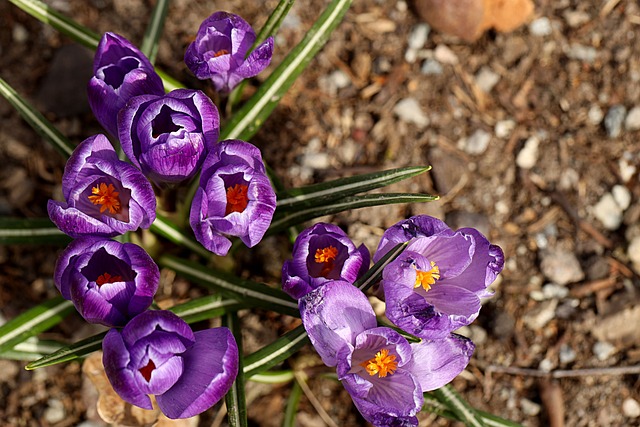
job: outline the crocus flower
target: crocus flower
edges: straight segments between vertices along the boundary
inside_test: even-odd
[[[132,318],[149,307],[157,290],[159,281],[159,269],[150,256],[139,246],[129,243],[124,243],[96,237],[82,237],[71,242],[58,258],[54,273],[55,284],[63,297],[73,302],[79,313],[90,323],[97,323],[112,327],[122,327]]]
[[[153,409],[149,395],[154,395],[161,411],[169,418],[188,418],[204,412],[218,402],[228,391],[237,375],[239,362],[238,347],[230,330],[222,327],[193,332],[187,323],[171,312],[150,310],[136,316],[120,331],[112,328],[103,339],[103,363],[107,377],[117,394],[124,400],[136,406],[146,409]]]
[[[133,164],[137,166],[151,180],[158,184],[165,183],[177,183],[191,178],[198,172],[206,154],[217,141],[219,133],[219,114],[214,104],[203,92],[186,89],[177,89],[165,95],[144,95],[132,98],[120,112],[118,122],[119,137],[123,150]]]
[[[345,281],[330,281],[310,292],[298,301],[303,324],[314,347],[326,365],[336,367],[338,378],[352,397],[354,403],[365,419],[375,426],[416,426],[418,422],[416,415],[423,403],[423,393],[440,387],[448,383],[466,367],[475,347],[469,339],[452,334],[437,340],[424,340],[418,343],[410,343],[396,331],[385,327],[377,327],[376,317],[366,296],[357,288]]]
[[[111,237],[141,228],[148,228],[155,219],[156,199],[150,183],[139,170],[128,163],[120,160],[107,138],[102,133],[87,139],[78,145],[66,163],[62,179],[62,192],[66,202],[49,200],[47,207],[50,219],[62,231],[72,237],[77,238],[84,235]]]
[[[334,224],[318,223],[300,233],[295,242],[292,253],[293,259],[285,261],[282,271],[283,290],[294,298],[298,299],[329,280],[343,280],[353,283],[368,270],[370,262],[370,253],[363,243],[357,248],[342,229]]]
[[[240,140],[227,140],[219,143],[209,153],[204,162],[199,185],[192,202],[190,214],[190,223],[196,238],[206,249],[218,255],[226,255],[232,243],[227,236],[238,236],[246,246],[252,247],[259,243],[271,223],[276,204],[275,193],[266,174],[266,170],[259,149],[251,144]]]
[[[249,24],[239,16],[225,12],[216,12],[202,22],[195,39],[187,48],[184,59],[187,66],[199,80],[210,79],[217,91],[225,93],[230,91],[244,79],[256,76],[269,65],[273,51],[273,38],[270,37],[260,44],[248,55],[249,51],[256,38],[256,34]]]
[[[162,95],[164,92],[162,80],[155,72],[153,66],[144,54],[136,47],[123,37],[114,33],[108,32],[103,35],[100,41],[95,54],[93,68],[94,75],[88,85],[88,98],[90,106],[99,123],[112,135],[117,136],[117,116],[120,109],[132,98],[139,95],[148,94]]]
[[[409,242],[404,252],[383,270],[382,288],[386,305],[386,315],[395,325],[416,336],[432,339],[441,337],[462,326],[470,324],[478,315],[481,307],[481,299],[492,295],[488,288],[503,268],[504,256],[500,247],[491,244],[480,232],[472,228],[464,228],[454,232],[438,219],[423,215],[404,220],[385,231],[373,260],[378,260],[394,246],[402,242]]]

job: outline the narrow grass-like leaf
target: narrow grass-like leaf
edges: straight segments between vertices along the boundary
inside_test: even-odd
[[[431,393],[424,393],[424,404],[422,410],[431,413],[453,420],[462,421],[462,419],[455,413],[449,410],[448,406],[441,402]],[[477,414],[482,420],[487,427],[522,427],[521,424],[514,422],[480,410],[475,410]]]
[[[281,371],[269,371],[258,374],[252,375],[249,381],[261,383],[266,384],[281,384],[293,381],[295,377],[293,371],[289,370],[285,370]]]
[[[273,220],[266,234],[272,234],[312,219],[349,210],[382,205],[402,203],[419,203],[437,200],[437,196],[421,194],[405,193],[389,193],[385,194],[371,194],[348,197],[323,205],[299,210],[279,215]]]
[[[40,135],[52,143],[54,147],[66,157],[70,156],[73,151],[74,147],[49,121],[28,102],[23,98],[4,80],[0,77],[0,93],[20,114],[27,123]]]
[[[301,386],[295,381],[291,389],[284,415],[284,418],[282,426],[285,427],[296,427],[296,415],[298,411],[299,402],[303,393]]]
[[[172,256],[166,255],[157,260],[160,266],[171,269],[179,275],[207,288],[217,290],[230,298],[236,298],[252,306],[260,307],[280,313],[299,317],[298,305],[290,297],[281,290],[272,288],[264,284],[242,279],[232,274],[208,268],[192,261]]]
[[[373,285],[381,280],[382,274],[385,267],[399,256],[404,250],[408,244],[408,242],[397,244],[394,248],[389,251],[376,263],[360,278],[353,284],[364,292],[365,292]]]
[[[36,360],[63,347],[63,344],[56,341],[48,340],[40,340],[36,337],[32,337],[16,345],[11,349],[1,353],[0,354],[0,359],[8,359],[26,361],[31,361]]]
[[[158,41],[162,33],[167,13],[170,0],[157,0],[147,27],[145,33],[143,41],[140,49],[148,58],[151,61],[152,65],[155,61],[159,45]]]
[[[302,348],[305,344],[310,343],[305,328],[301,325],[286,333],[275,341],[259,350],[245,357],[244,364],[244,369],[245,377],[249,378],[253,375],[263,372],[282,362]]]
[[[238,374],[230,389],[225,396],[225,401],[228,414],[228,422],[231,427],[248,427],[247,417],[247,413],[245,395],[245,386],[243,366],[243,360],[240,356]],[[228,313],[223,319],[223,325],[229,328],[233,334],[237,342],[239,355],[243,355],[242,337],[240,321],[235,313]]]
[[[220,139],[241,139],[246,141],[250,140],[274,109],[281,98],[296,79],[326,42],[333,29],[339,24],[353,0],[333,0],[309,30],[303,39],[287,56],[283,61],[261,85],[256,93],[233,117],[222,129]]]
[[[33,370],[81,358],[102,348],[102,341],[107,332],[103,332],[62,348],[46,356],[28,364],[25,368],[27,370]]]
[[[450,385],[446,385],[432,392],[432,393],[438,400],[446,405],[450,411],[454,413],[462,423],[470,427],[486,427],[486,425],[475,409],[468,404]]]
[[[159,235],[166,238],[172,242],[189,249],[201,256],[207,258],[211,257],[212,254],[196,241],[192,238],[183,232],[174,224],[171,221],[159,214],[156,214],[156,219],[151,225],[150,230]]]
[[[303,187],[286,190],[277,194],[277,209],[281,212],[292,210],[297,210],[303,207],[317,206],[346,197],[384,187],[403,180],[417,176],[430,170],[430,166],[422,167],[409,167],[394,169],[342,178],[326,182]]]
[[[73,311],[73,304],[61,297],[55,297],[28,310],[0,327],[0,353],[13,348],[14,346],[39,333],[45,331],[61,322],[65,317]]]
[[[0,244],[59,244],[64,245],[70,242],[71,238],[63,233],[47,218],[14,218],[0,217]]]

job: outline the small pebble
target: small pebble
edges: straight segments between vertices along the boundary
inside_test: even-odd
[[[414,26],[410,33],[408,37],[408,48],[405,54],[405,60],[409,63],[414,63],[417,58],[417,54],[420,49],[422,49],[427,41],[430,30],[429,25],[425,23]]]
[[[555,318],[555,310],[558,304],[558,300],[551,300],[539,303],[536,307],[525,314],[522,319],[525,326],[534,331],[539,331],[548,323]]]
[[[562,299],[568,296],[569,290],[564,286],[559,285],[554,283],[549,283],[544,285],[542,289],[542,293],[545,299],[554,299],[552,298]]]
[[[400,120],[414,124],[420,128],[424,128],[429,125],[430,121],[423,111],[418,101],[414,98],[406,98],[399,101],[395,106],[393,112],[397,115]]]
[[[44,410],[44,419],[50,424],[54,424],[64,420],[66,416],[66,412],[63,404],[60,400],[56,399],[49,399],[48,403],[48,407]]]
[[[489,93],[500,80],[500,75],[495,72],[490,68],[484,65],[478,72],[475,76],[475,82],[478,87],[485,93]]]
[[[620,185],[615,185],[612,189],[612,194],[614,199],[620,208],[624,211],[630,206],[631,198],[631,194],[629,190],[626,186]]]
[[[539,363],[538,368],[540,370],[544,372],[550,372],[554,367],[554,366],[553,362],[549,359],[545,358]]]
[[[580,26],[590,21],[591,19],[590,15],[584,11],[570,10],[566,10],[563,14],[564,19],[571,28],[575,28]]]
[[[530,169],[534,167],[537,162],[538,158],[538,149],[540,141],[537,136],[532,136],[528,138],[523,147],[518,154],[516,158],[516,162],[517,166],[523,169]]]
[[[592,350],[594,354],[599,361],[604,361],[611,357],[616,352],[616,348],[611,344],[605,341],[598,341],[593,346]]]
[[[566,344],[562,344],[559,350],[559,360],[561,364],[567,364],[571,363],[576,360],[577,355],[575,351],[568,345]]]
[[[631,262],[635,265],[637,270],[640,271],[640,236],[635,236],[631,241],[628,247],[627,252],[629,258]]]
[[[464,151],[471,155],[479,155],[485,152],[488,146],[491,139],[491,134],[481,129],[477,129],[471,136],[467,138],[462,139],[459,144]]]
[[[634,131],[640,129],[640,106],[634,106],[628,113],[625,119],[625,126],[626,130],[630,131]]]
[[[567,56],[571,59],[575,59],[584,62],[588,63],[592,63],[596,60],[597,52],[595,48],[578,44],[572,44],[565,52]]]
[[[577,258],[573,252],[566,251],[559,249],[546,251],[542,254],[541,267],[542,273],[551,281],[558,285],[563,286],[568,284],[577,282],[584,279],[584,273]]]
[[[528,416],[536,416],[540,414],[541,410],[541,405],[538,404],[528,399],[524,398],[522,398],[520,402],[520,406],[522,410],[523,413]]]
[[[604,119],[604,125],[608,135],[611,138],[617,138],[621,133],[626,114],[626,107],[618,104],[611,107],[607,113]]]
[[[623,211],[616,201],[614,197],[611,193],[605,193],[599,201],[593,208],[593,214],[602,224],[607,230],[617,230],[621,225],[623,218]]]
[[[532,22],[529,26],[529,30],[533,35],[538,36],[546,36],[552,34],[552,29],[551,22],[548,18],[544,17],[540,17]]]
[[[439,44],[435,49],[434,54],[437,61],[441,63],[450,65],[454,65],[458,64],[459,60],[457,56],[450,48],[445,45]]]
[[[622,411],[625,417],[632,418],[636,418],[640,417],[640,403],[632,398],[626,398],[623,402],[622,407]]]
[[[588,113],[588,121],[594,125],[599,125],[602,121],[604,117],[604,114],[602,110],[599,105],[592,105],[589,110]]]
[[[27,29],[23,26],[19,24],[14,24],[12,32],[13,41],[19,44],[25,43],[28,39],[29,37],[29,33]]]
[[[619,160],[618,164],[621,178],[624,183],[629,182],[635,173],[636,173],[637,169],[635,165],[629,162],[629,160],[624,157]]]
[[[427,75],[439,75],[443,73],[443,67],[439,62],[434,59],[426,59],[423,64],[421,68],[421,73]]]
[[[508,138],[511,134],[514,129],[515,129],[516,123],[514,120],[503,120],[497,122],[494,129],[495,135],[499,138]]]

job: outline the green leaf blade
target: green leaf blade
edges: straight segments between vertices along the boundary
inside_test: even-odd
[[[0,244],[58,244],[63,245],[67,244],[71,241],[70,237],[63,233],[47,218],[33,218],[29,219],[23,218],[14,218],[0,217]]]
[[[159,41],[164,25],[170,0],[157,0],[154,8],[152,12],[150,20],[147,26],[142,44],[140,49],[148,58],[152,64],[155,62],[159,46]]]
[[[275,341],[259,350],[245,357],[244,362],[244,373],[246,378],[250,378],[253,375],[263,372],[279,364],[298,351],[309,342],[307,334],[303,326],[301,325],[286,333]]]
[[[245,397],[245,381],[243,367],[243,360],[241,356],[239,359],[238,373],[230,389],[225,396],[225,401],[228,413],[228,422],[231,427],[248,427],[246,402]],[[242,355],[243,351],[241,325],[236,313],[228,313],[223,320],[223,325],[229,328],[234,335],[238,348],[238,354]]]

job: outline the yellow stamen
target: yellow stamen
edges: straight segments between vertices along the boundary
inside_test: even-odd
[[[225,49],[221,49],[214,53],[214,57],[218,57],[224,55],[229,54],[229,51]]]
[[[101,183],[97,186],[92,188],[92,195],[87,198],[95,205],[100,205],[100,213],[102,213],[108,209],[110,214],[117,214],[121,209],[121,202],[118,196],[120,192],[116,192],[113,184],[106,185],[105,183]]]
[[[430,264],[432,268],[428,271],[416,270],[416,280],[413,288],[423,287],[425,291],[431,290],[431,286],[435,284],[436,280],[440,279],[440,272],[439,267],[434,263],[436,262],[431,261]]]
[[[113,283],[122,281],[122,277],[120,276],[111,276],[109,273],[105,272],[104,274],[99,276],[96,280],[96,284],[99,286],[105,285],[103,284],[107,283]]]
[[[248,186],[243,184],[236,184],[235,186],[227,188],[227,202],[225,216],[233,212],[243,212],[247,206],[248,202]]]
[[[371,376],[377,375],[381,378],[394,374],[398,364],[395,355],[389,355],[389,350],[385,349],[381,349],[373,358],[360,364],[369,374]]]
[[[324,264],[322,269],[320,273],[321,276],[326,276],[333,268],[335,259],[337,258],[338,252],[337,248],[332,246],[328,246],[328,247],[317,249],[314,258],[316,263]]]

